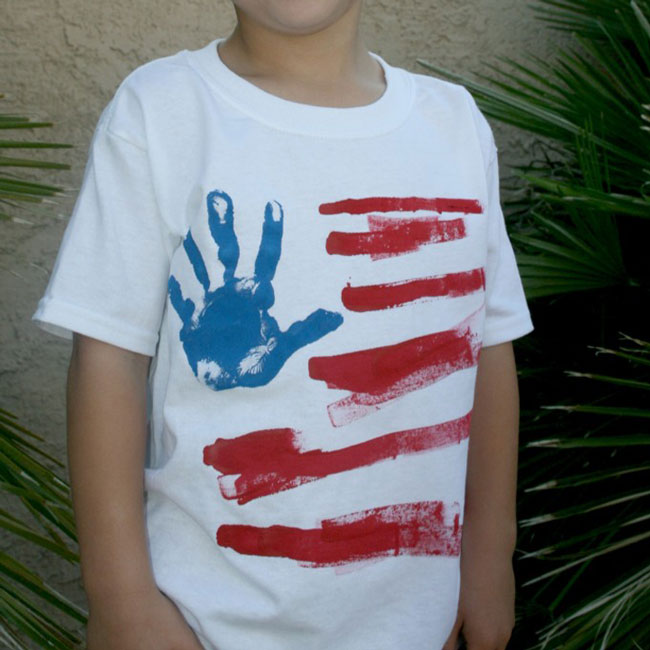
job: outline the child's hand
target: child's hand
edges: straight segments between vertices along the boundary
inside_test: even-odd
[[[465,640],[467,650],[504,650],[508,644],[514,625],[515,579],[511,556],[506,552],[489,552],[464,540],[461,556],[461,584],[457,619],[450,635],[442,650],[456,650],[460,634]]]
[[[125,596],[123,594],[102,598],[91,602],[89,620],[87,630],[87,650],[203,650],[197,638],[176,606],[157,589],[145,592],[139,592]]]

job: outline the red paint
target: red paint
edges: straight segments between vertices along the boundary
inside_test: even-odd
[[[477,268],[469,271],[391,283],[353,287],[349,285],[344,288],[341,295],[344,306],[350,310],[359,312],[392,308],[424,298],[437,297],[457,297],[467,295],[485,288],[485,274],[483,268]]]
[[[369,232],[345,232],[333,231],[327,236],[326,249],[329,254],[349,256],[367,254],[374,260],[417,251],[424,245],[463,239],[466,235],[466,228],[463,218],[441,220],[437,217],[411,218],[389,218],[381,216],[368,215]]]
[[[470,413],[462,417],[436,425],[393,432],[362,443],[331,451],[318,449],[303,451],[300,444],[300,434],[293,429],[285,428],[255,431],[232,439],[218,438],[215,443],[204,448],[204,463],[222,473],[219,479],[221,493],[227,499],[237,499],[239,504],[244,504],[254,499],[286,490],[334,474],[374,464],[381,461],[418,453],[458,443],[469,436]],[[240,475],[233,481],[233,475]]]
[[[308,529],[276,525],[268,527],[260,527],[245,525],[221,525],[217,532],[217,542],[221,547],[231,548],[241,554],[294,559],[304,566],[314,568],[332,566],[378,558],[407,555],[412,556],[459,556],[462,530],[458,503],[448,504],[438,501],[425,501],[392,505],[353,513],[332,519],[322,521],[320,528]]]
[[[350,390],[353,394],[329,405],[328,412],[333,426],[340,426],[365,416],[381,407],[386,402],[427,386],[459,370],[475,366],[480,352],[480,342],[470,327],[471,316],[456,328],[411,339],[395,344],[332,356],[312,357],[308,364],[309,374],[313,379],[325,381],[328,388]]]
[[[335,202],[321,204],[318,211],[323,215],[346,214],[363,214],[371,212],[380,212],[429,210],[440,213],[447,212],[455,212],[469,214],[478,214],[482,212],[482,207],[477,200],[457,198],[394,197],[393,197],[369,197],[358,199],[347,199]]]

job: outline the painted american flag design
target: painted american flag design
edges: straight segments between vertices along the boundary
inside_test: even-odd
[[[216,190],[207,197],[210,228],[224,266],[224,285],[211,292],[200,254],[189,233],[183,245],[197,277],[207,292],[201,314],[183,298],[181,288],[172,275],[169,285],[171,302],[184,323],[180,336],[197,379],[216,391],[239,385],[252,387],[270,382],[291,354],[343,325],[346,311],[352,313],[405,308],[416,302],[464,296],[485,290],[484,268],[383,283],[354,285],[350,282],[341,287],[341,313],[319,309],[282,332],[268,311],[274,297],[270,285],[280,258],[283,215],[280,204],[268,204],[253,278],[237,278],[238,244],[233,230],[234,210],[228,194]],[[277,525],[263,527],[240,524],[222,524],[216,533],[217,544],[241,554],[289,558],[306,567],[338,566],[390,556],[459,555],[461,534],[459,503],[429,500],[387,505],[324,519],[314,529]],[[232,438],[219,438],[203,449],[203,463],[217,471],[220,496],[241,505],[337,474],[457,444],[468,438],[471,412],[456,419],[429,426],[389,431],[363,442],[326,451],[303,446],[303,433],[290,426],[245,432]],[[452,374],[477,365],[481,345],[474,314],[452,328],[412,338],[400,339],[385,345],[324,356],[312,356],[308,363],[308,377],[349,395],[331,402],[326,409],[333,430],[362,419],[412,391],[419,391]],[[370,264],[467,237],[466,216],[483,214],[480,202],[467,198],[369,197],[320,204],[319,219],[341,214],[364,218],[368,229],[357,232],[330,231],[323,245],[331,256],[364,256]],[[205,343],[197,329],[202,321],[217,325],[221,350],[204,351]],[[221,322],[227,310],[229,322]],[[381,279],[381,264],[376,275]]]

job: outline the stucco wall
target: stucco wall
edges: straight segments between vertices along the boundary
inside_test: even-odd
[[[11,110],[54,121],[56,128],[38,133],[42,138],[72,143],[76,149],[48,154],[51,159],[70,162],[72,171],[37,176],[68,187],[65,195],[34,213],[22,212],[18,221],[0,223],[0,341],[0,405],[18,414],[24,423],[47,438],[46,450],[64,458],[64,385],[69,343],[46,335],[30,323],[30,317],[46,284],[64,227],[82,177],[88,146],[97,118],[122,78],[138,65],[153,58],[204,45],[215,36],[229,33],[235,16],[227,0],[186,0],[180,4],[161,0],[116,0],[96,2],[85,0],[4,0],[0,47],[1,91],[9,96],[0,102],[0,112]],[[517,0],[367,0],[363,28],[367,46],[395,65],[422,72],[415,59],[424,58],[460,72],[486,71],[482,62],[496,62],[497,56],[515,56],[531,49],[542,56],[554,47],[533,17],[528,4]],[[64,593],[83,603],[76,574],[65,566],[33,553],[32,558]],[[501,152],[502,176],[510,163],[525,155],[528,139],[493,123]]]

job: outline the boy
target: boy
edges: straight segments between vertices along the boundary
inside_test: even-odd
[[[89,608],[88,650],[323,650],[452,650],[461,630],[471,650],[503,650],[513,627],[517,402],[516,374],[510,341],[532,329],[499,205],[496,152],[490,128],[463,87],[396,69],[364,49],[358,34],[361,0],[236,0],[237,26],[230,37],[144,65],[127,77],[99,120],[81,192],[49,287],[34,318],[48,328],[76,332],[69,376],[69,464]]]

